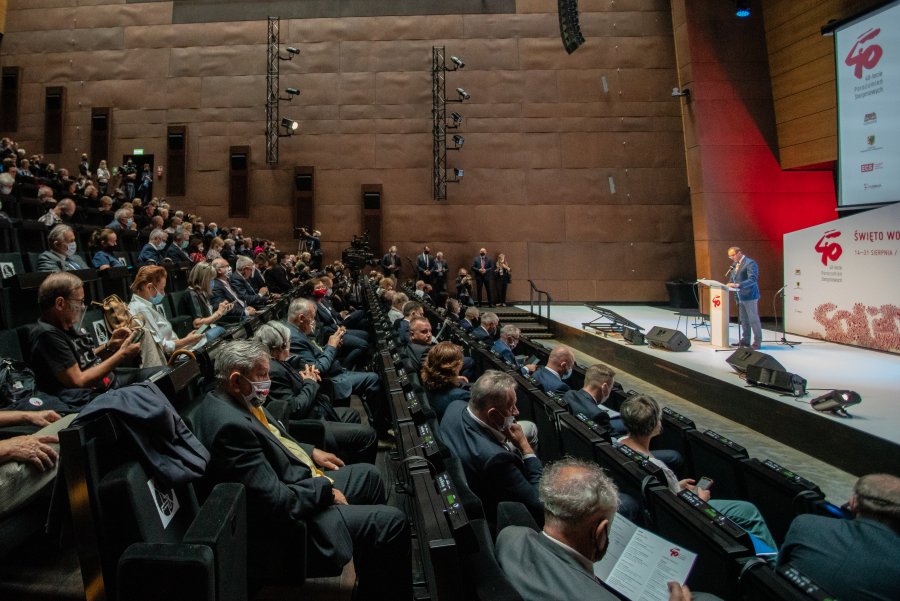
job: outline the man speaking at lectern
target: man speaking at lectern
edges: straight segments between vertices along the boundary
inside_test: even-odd
[[[750,335],[752,330],[753,339],[752,349],[760,349],[762,340],[762,332],[758,309],[758,302],[760,295],[758,284],[759,269],[756,261],[744,255],[739,247],[730,247],[728,251],[728,257],[734,262],[726,275],[729,279],[728,288],[737,293],[739,312],[740,334],[739,346],[745,347],[750,345]]]

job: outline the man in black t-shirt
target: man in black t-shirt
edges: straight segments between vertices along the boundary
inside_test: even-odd
[[[117,385],[114,369],[127,359],[140,354],[140,343],[132,341],[133,332],[127,328],[119,328],[112,333],[108,342],[95,347],[93,338],[80,326],[87,307],[82,280],[68,271],[51,274],[41,285],[38,292],[38,303],[42,315],[32,330],[30,338],[31,357],[39,360],[31,361],[35,372],[37,389],[47,393],[57,395],[65,389],[90,389],[97,395]]]

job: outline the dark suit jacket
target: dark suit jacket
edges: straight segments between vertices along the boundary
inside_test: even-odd
[[[480,326],[474,328],[471,332],[471,335],[477,340],[481,342],[492,343],[493,341],[493,336],[484,327]]]
[[[746,256],[744,256],[739,267],[736,271],[732,270],[730,281],[739,284],[740,287],[737,292],[739,300],[744,301],[759,300],[760,294],[758,283],[759,270],[756,261]]]
[[[602,414],[606,415],[606,412],[599,408],[596,402],[590,394],[581,388],[577,390],[569,390],[563,395],[564,400],[568,402],[570,412],[575,415],[582,413],[592,420],[597,421],[598,416]]]
[[[171,259],[173,263],[177,264],[188,263],[192,263],[190,256],[183,250],[173,243],[174,244],[169,245],[166,251],[166,258]]]
[[[164,258],[158,250],[148,243],[143,247],[138,256],[137,262],[138,266],[151,265],[160,265]]]
[[[296,368],[285,362],[277,361],[273,359],[270,363],[270,371],[271,386],[267,401],[282,401],[288,404],[288,413],[292,419],[323,419],[327,417],[335,417],[333,421],[337,421],[333,408],[329,412],[319,405],[316,401],[319,385],[316,381],[302,379]]]
[[[489,521],[495,521],[497,503],[501,501],[518,501],[524,504],[539,523],[543,521],[543,507],[538,497],[538,483],[544,468],[539,458],[533,457],[525,460],[517,453],[509,450],[469,414],[466,403],[454,402],[447,408],[439,425],[446,444],[463,465],[467,479],[472,489],[482,501]]]
[[[398,344],[402,346],[407,344],[409,341],[409,328],[410,322],[405,319],[401,319],[395,324],[396,336],[396,340]]]
[[[889,601],[900,599],[900,563],[896,557],[900,546],[900,536],[885,525],[870,519],[841,520],[829,517],[810,515],[799,515],[792,523],[778,556],[778,565],[791,564],[819,585],[827,592],[841,599]]]
[[[285,447],[254,417],[233,398],[214,390],[203,399],[192,420],[193,431],[211,454],[206,476],[217,482],[238,482],[245,486],[247,494],[248,554],[251,558],[265,556],[273,535],[292,531],[300,520],[305,520],[309,529],[311,549],[335,565],[342,566],[350,559],[353,549],[351,536],[338,510],[333,505],[332,485],[327,478],[312,478],[310,470]],[[284,431],[271,415],[266,417],[286,435]],[[300,444],[308,453],[312,453],[312,446]]]
[[[535,371],[532,376],[540,386],[543,391],[549,393],[563,393],[568,392],[570,388],[559,376],[552,373],[544,366],[539,366]]]
[[[217,308],[222,301],[226,301],[235,304],[225,317],[235,319],[239,319],[245,316],[245,307],[242,303],[237,301],[241,300],[233,291],[229,291],[221,280],[217,278],[212,280],[212,291],[210,297],[210,305]]]
[[[509,346],[501,340],[496,340],[493,345],[491,350],[497,353],[507,363],[513,366],[517,366],[519,365],[518,361]]]
[[[617,597],[596,580],[593,574],[562,548],[540,532],[524,526],[508,526],[499,533],[496,541],[495,554],[503,571],[512,585],[526,601],[546,601],[552,599],[586,599],[602,601],[616,601]]]
[[[257,308],[266,304],[267,300],[265,296],[260,296],[254,288],[251,282],[246,279],[239,273],[233,272],[229,280],[230,285],[235,292],[246,304]]]
[[[425,345],[409,341],[404,348],[405,353],[414,369],[417,373],[419,371],[423,362],[425,356],[432,347],[432,345]]]
[[[266,286],[266,281],[264,275],[257,268],[253,273],[248,281],[257,293],[261,288]]]
[[[434,391],[425,389],[430,404],[440,421],[449,406],[455,401],[462,401],[468,403],[470,396],[470,392],[468,388],[457,386]]]
[[[424,253],[420,253],[417,258],[417,270],[418,278],[427,282],[430,282],[432,276],[424,273],[426,270],[431,271],[435,268],[435,258],[431,255],[424,255]]]
[[[392,271],[390,267],[395,267],[399,268],[401,265],[401,259],[398,253],[392,257],[390,253],[386,253],[383,257],[381,261],[381,265],[384,275],[393,275],[399,272]]]
[[[89,268],[83,258],[77,254],[70,257],[62,257],[51,250],[47,250],[40,254],[38,259],[36,271],[47,272],[54,272],[69,271]]]
[[[330,335],[331,333],[335,332],[342,322],[339,313],[331,311],[323,302],[316,302],[316,320],[322,327],[325,333]]]
[[[473,260],[470,272],[476,279],[482,278],[486,279],[490,278],[495,267],[494,262],[488,255],[483,258],[484,262],[485,273],[481,274],[480,270],[482,265],[482,257],[478,254]]]
[[[339,377],[347,371],[336,358],[337,349],[332,346],[324,346],[319,349],[293,324],[288,321],[287,325],[291,332],[291,355],[288,360],[289,365],[302,369],[303,365],[312,364],[319,370],[322,377],[326,377],[333,383],[333,398],[338,399],[348,399],[352,391],[354,382],[350,378]]]
[[[474,329],[474,325],[467,319],[461,318],[458,323],[462,329],[468,333],[471,333]]]
[[[290,292],[292,288],[287,272],[283,266],[277,265],[267,269],[264,274],[265,281],[268,288],[272,292],[283,294]]]

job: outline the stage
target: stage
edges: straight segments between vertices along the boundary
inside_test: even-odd
[[[881,472],[900,474],[900,411],[896,405],[900,389],[900,356],[830,343],[789,334],[786,339],[803,343],[794,347],[780,344],[782,333],[764,329],[762,352],[772,356],[788,371],[807,379],[808,396],[798,398],[746,384],[725,361],[732,351],[718,351],[710,345],[708,330],[682,318],[680,325],[675,310],[661,307],[606,304],[602,306],[643,327],[645,333],[654,326],[677,329],[691,338],[691,348],[685,352],[673,352],[644,345],[630,345],[617,334],[605,335],[582,329],[582,324],[598,317],[587,305],[554,305],[551,310],[552,328],[556,339],[586,353],[783,443],[854,474]],[[861,394],[862,403],[847,409],[853,417],[843,418],[813,410],[809,405],[810,400],[834,389],[849,389]],[[731,325],[731,341],[737,342],[737,324]]]

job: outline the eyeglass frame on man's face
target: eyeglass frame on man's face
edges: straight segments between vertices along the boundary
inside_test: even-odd
[[[83,297],[80,299],[75,299],[67,297],[63,297],[67,302],[71,303],[75,302],[80,303],[80,308],[85,308],[87,307],[87,303],[85,297]]]

